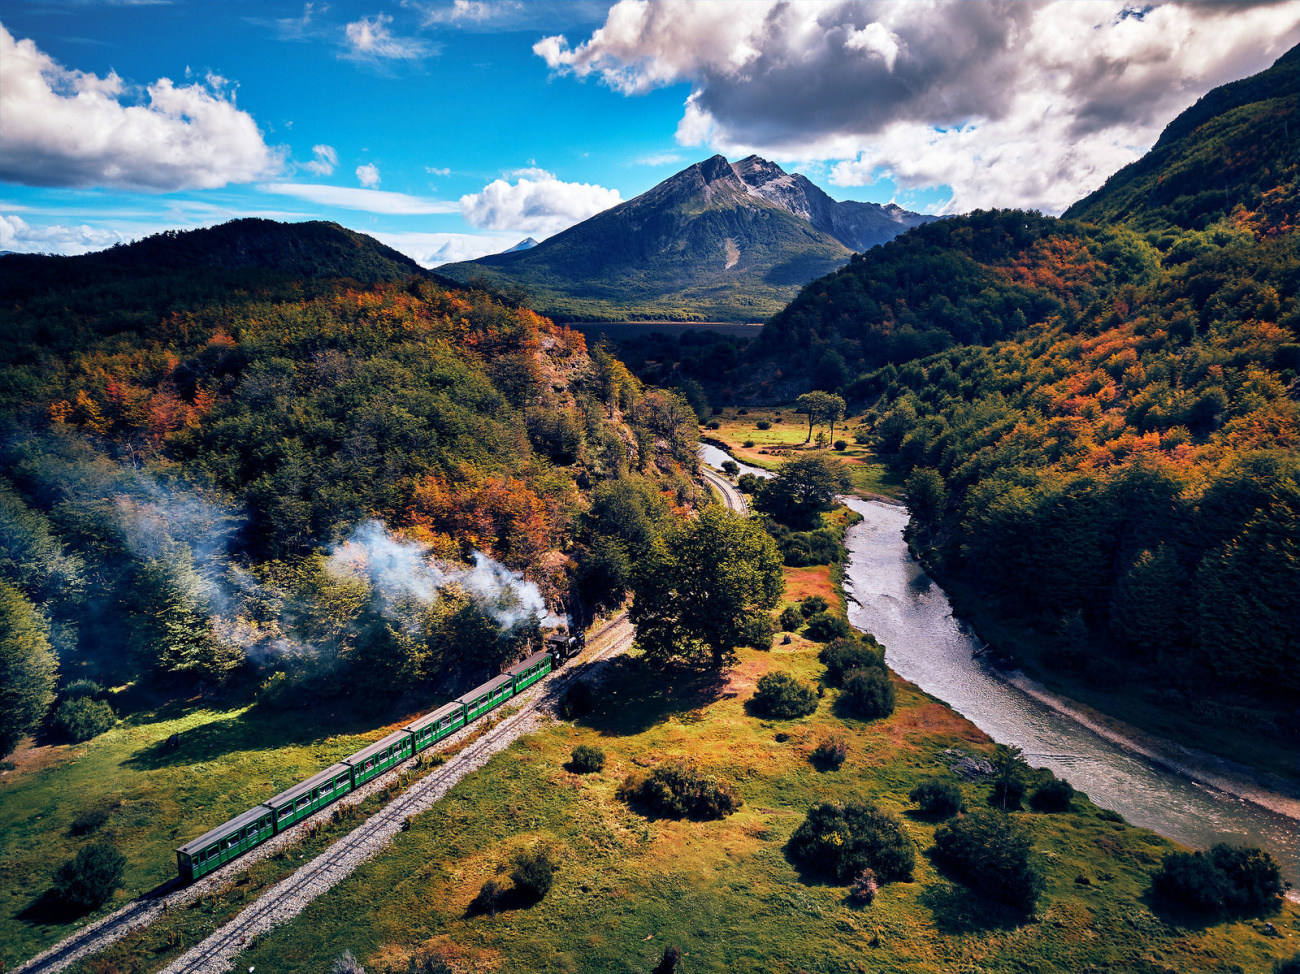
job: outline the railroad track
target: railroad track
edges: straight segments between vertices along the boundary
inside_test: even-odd
[[[704,479],[720,493],[727,507],[738,512],[744,513],[749,511],[748,502],[741,491],[724,476],[706,465],[702,465],[700,469]]]
[[[596,651],[520,696],[525,706],[505,719],[304,866],[266,892],[240,914],[165,968],[163,973],[229,971],[236,956],[250,945],[253,938],[287,921],[388,844],[409,817],[427,809],[458,781],[539,723],[542,705],[558,698],[570,684],[593,665],[630,647],[636,633],[623,612],[601,626],[587,641]],[[180,907],[210,893],[220,892],[249,862],[291,847],[308,823],[319,819],[313,815],[258,849],[190,886],[165,885],[84,928],[16,968],[14,974],[55,974],[78,960],[94,954],[150,924],[171,908]],[[742,512],[749,510],[743,494],[723,476],[702,465],[703,477],[719,491],[727,507]],[[375,779],[347,799],[361,800],[391,781],[405,764]],[[317,814],[331,814],[335,804]]]
[[[557,702],[572,683],[593,670],[601,661],[630,647],[636,632],[622,613],[601,629],[591,643],[604,639],[607,644],[555,679],[545,681],[537,694],[523,694],[525,704],[443,765],[420,780],[361,825],[270,890],[210,936],[164,968],[163,974],[214,974],[231,970],[237,956],[250,946],[253,940],[298,915],[308,904],[338,883],[386,846],[411,817],[427,810],[468,773],[485,765],[491,757],[540,723],[540,712],[546,705]]]

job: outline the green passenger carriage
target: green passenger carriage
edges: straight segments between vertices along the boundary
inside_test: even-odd
[[[390,769],[402,763],[541,680],[582,645],[578,639],[553,636],[547,640],[547,649],[529,656],[498,677],[362,749],[344,760],[289,788],[262,805],[254,807],[176,850],[178,872],[183,880],[192,881],[207,874]]]

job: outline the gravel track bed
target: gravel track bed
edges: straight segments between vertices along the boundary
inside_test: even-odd
[[[491,756],[541,724],[540,707],[552,705],[575,678],[603,658],[630,645],[635,632],[622,613],[603,626],[589,641],[593,646],[608,639],[608,645],[585,660],[542,681],[510,702],[523,706],[425,777],[314,859],[260,897],[231,922],[166,968],[168,972],[184,970],[228,970],[229,963],[254,933],[235,932],[228,961],[221,968],[198,962],[196,953],[245,918],[263,932],[287,920],[385,846],[407,818],[431,806],[462,777],[487,763]],[[402,770],[416,766],[412,760],[385,773],[209,875],[186,886],[174,879],[89,925],[17,967],[14,974],[53,974],[149,925],[166,912],[223,890],[250,864],[276,854],[298,842],[307,826],[338,809],[355,805],[388,786]],[[476,721],[439,744],[453,746],[482,729]],[[271,908],[280,897],[296,906],[289,912]],[[194,954],[197,959],[181,967]]]

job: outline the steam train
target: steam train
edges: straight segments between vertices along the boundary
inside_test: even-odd
[[[176,849],[178,873],[188,883],[213,871],[387,771],[447,737],[539,681],[582,649],[582,638],[560,631],[546,637],[540,650],[489,681],[286,790]]]

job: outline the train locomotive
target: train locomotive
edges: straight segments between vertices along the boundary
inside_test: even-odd
[[[178,874],[187,883],[208,874],[392,768],[422,752],[534,684],[582,650],[582,638],[560,630],[546,637],[541,649],[498,676],[351,755],[176,849]]]

